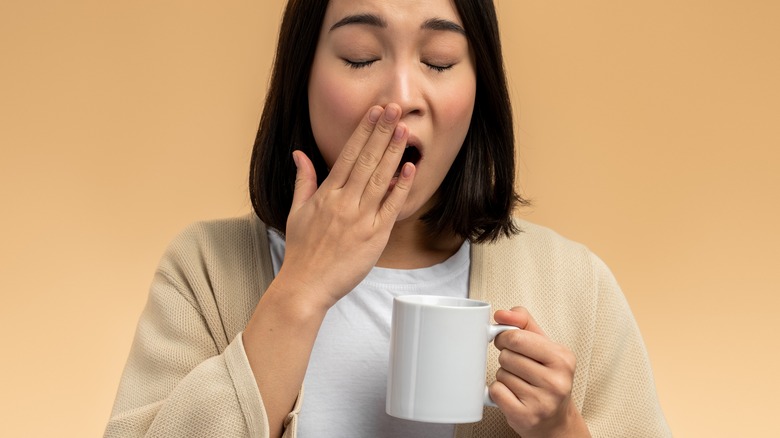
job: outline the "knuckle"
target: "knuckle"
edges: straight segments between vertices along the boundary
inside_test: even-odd
[[[514,351],[518,351],[521,349],[523,341],[523,334],[521,330],[510,330],[503,333],[507,335],[505,338],[505,343],[507,348]]]
[[[499,368],[499,372],[503,370],[502,369],[507,367],[509,359],[509,354],[508,350],[504,349],[502,350],[501,350],[498,356],[498,362],[501,368]]]
[[[572,353],[567,351],[567,352],[568,353],[563,356],[563,361],[565,369],[572,374],[575,372],[577,363],[576,356]]]
[[[385,202],[384,202],[380,210],[380,216],[383,221],[389,222],[395,218],[397,209],[395,203],[389,199]]]
[[[520,313],[519,314],[526,318],[530,316],[528,309],[522,306],[516,306],[511,309],[512,312]]]
[[[358,158],[357,162],[357,166],[362,170],[370,170],[374,168],[376,164],[376,156],[372,152],[364,150]]]
[[[386,183],[384,182],[381,174],[375,172],[370,176],[368,184],[368,189],[372,192],[379,192],[386,187]]]
[[[505,378],[507,371],[502,367],[504,366],[500,366],[496,371],[495,376],[496,381],[501,382],[503,383],[503,379]]]
[[[499,350],[503,350],[505,347],[503,343],[503,336],[506,332],[498,334],[494,339],[493,342],[495,348]]]
[[[496,348],[503,351],[503,350],[512,346],[513,342],[512,337],[517,330],[510,330],[499,334],[494,341]]]
[[[406,145],[404,142],[396,141],[391,141],[387,148],[387,152],[391,154],[397,155],[401,155],[406,147]]]
[[[498,395],[499,395],[498,387],[499,386],[494,383],[488,386],[488,392],[491,398],[495,401]]]
[[[341,155],[342,159],[343,159],[348,162],[354,162],[358,159],[359,155],[359,151],[358,151],[348,145],[342,150]]]
[[[573,352],[564,346],[560,345],[557,352],[557,362],[556,366],[560,369],[572,375],[576,369],[576,365],[577,361],[576,357]]]
[[[555,388],[555,392],[554,393],[559,399],[567,396],[571,391],[572,387],[572,383],[570,379],[562,375],[557,381]]]
[[[407,181],[405,181],[401,178],[399,178],[393,190],[395,191],[404,192],[408,192],[410,185]]]
[[[369,121],[366,119],[367,120],[360,124],[360,132],[363,136],[367,137],[371,135],[371,134],[374,130],[375,126]]]
[[[325,209],[328,203],[327,198],[328,197],[321,193],[323,192],[318,192],[312,198],[313,204],[316,210],[317,210],[321,211]]]
[[[394,124],[390,124],[385,122],[381,122],[376,124],[375,131],[376,131],[384,135],[388,135],[393,133],[394,128]]]
[[[567,396],[571,390],[572,384],[570,379],[566,376],[562,374],[556,373],[546,379],[548,389],[552,395],[553,395],[558,399]]]

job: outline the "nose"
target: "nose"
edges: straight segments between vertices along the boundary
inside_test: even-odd
[[[424,80],[419,71],[415,69],[413,65],[404,63],[389,70],[386,80],[386,86],[382,98],[382,105],[385,106],[390,103],[396,103],[402,108],[402,117],[409,116],[419,116],[425,114]]]

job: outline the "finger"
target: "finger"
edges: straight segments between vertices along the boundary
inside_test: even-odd
[[[510,311],[504,310],[499,310],[495,312],[494,317],[497,323],[516,326],[524,330],[530,331],[541,335],[546,336],[544,332],[534,319],[530,313],[526,308],[518,306],[519,307],[513,307]]]
[[[506,348],[500,351],[498,360],[501,370],[535,387],[544,387],[546,382],[545,375],[551,371],[539,362],[529,357]],[[511,388],[514,387],[509,383],[513,381],[508,378],[504,383]]]
[[[523,381],[512,376],[507,372],[499,370],[496,381],[489,388],[490,396],[505,415],[507,421],[515,431],[537,428],[541,423],[550,418],[551,414],[558,408],[559,404],[554,398],[546,396],[543,392]]]
[[[495,338],[494,345],[503,353],[506,349],[535,361],[546,368],[562,372],[564,376],[568,374],[573,375],[576,368],[576,356],[566,347],[551,340],[543,335],[523,330],[512,330],[502,333]]]
[[[331,185],[334,187],[344,187],[360,154],[374,130],[377,123],[385,110],[380,106],[373,106],[368,110],[359,124],[345,145],[332,167],[323,185]]]
[[[366,185],[361,200],[361,206],[366,206],[369,208],[375,208],[387,195],[390,183],[395,174],[404,152],[408,138],[409,131],[405,124],[399,123],[395,128],[391,139],[380,161],[373,172]]]
[[[502,385],[511,392],[512,396],[518,400],[522,404],[528,404],[538,398],[538,388],[533,385],[522,378],[504,369],[499,368],[496,373],[496,381]],[[509,401],[512,401],[510,396]]]
[[[416,167],[411,163],[405,163],[401,170],[397,181],[390,191],[389,195],[387,196],[377,214],[377,221],[381,224],[385,225],[394,223],[402,207],[408,196],[416,174]]]
[[[502,412],[516,412],[528,409],[527,408],[524,400],[519,398],[505,383],[497,380],[490,385],[488,389],[490,397],[496,405],[500,408]]]
[[[316,172],[312,163],[303,151],[293,151],[293,159],[297,169],[296,174],[293,198],[292,202],[291,211],[297,210],[304,203],[317,191],[317,181]]]
[[[347,189],[358,196],[362,196],[367,184],[391,143],[398,124],[400,119],[401,110],[399,106],[391,103],[386,106],[384,112],[375,126],[373,131],[361,151],[344,186]]]
[[[509,330],[498,335],[494,342],[495,347],[502,351],[506,349],[530,358],[544,365],[552,364],[557,362],[556,356],[562,348],[545,336],[525,330]]]

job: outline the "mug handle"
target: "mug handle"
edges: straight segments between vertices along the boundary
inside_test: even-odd
[[[488,325],[488,337],[487,342],[489,343],[493,341],[497,335],[505,331],[512,330],[518,330],[519,327],[508,325],[494,324]],[[498,407],[495,403],[491,398],[489,394],[488,386],[486,385],[484,390],[483,403],[485,406],[494,407]]]

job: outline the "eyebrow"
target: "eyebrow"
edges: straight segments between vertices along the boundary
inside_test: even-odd
[[[358,24],[367,25],[381,28],[385,28],[388,26],[386,21],[377,15],[371,14],[357,14],[344,17],[333,25],[328,31],[332,31],[336,29],[347,25]],[[466,34],[465,30],[461,25],[449,20],[438,18],[433,18],[425,21],[420,28],[425,30],[446,31],[455,32],[464,35]]]
[[[428,20],[427,20],[422,24],[421,29],[435,30],[440,31],[450,31],[458,33],[464,35],[466,35],[465,29],[460,25],[456,23],[449,20],[437,18],[433,18]]]
[[[337,22],[331,27],[329,31],[332,31],[340,27],[353,24],[360,24],[373,26],[383,28],[387,28],[387,23],[380,17],[376,15],[372,14],[358,14],[356,15],[350,15],[343,18]]]

